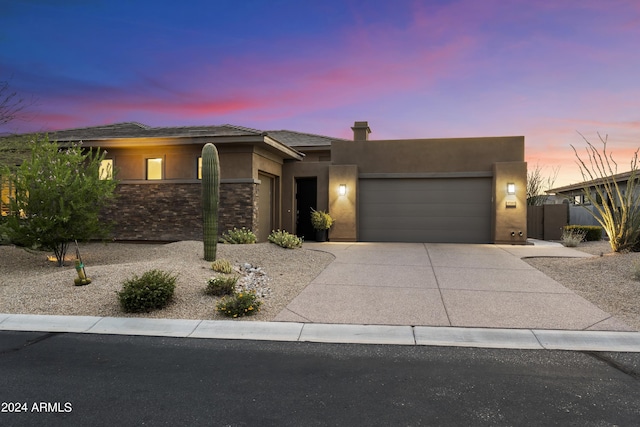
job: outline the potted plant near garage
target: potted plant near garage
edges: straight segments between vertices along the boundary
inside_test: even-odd
[[[318,211],[312,208],[311,211],[311,222],[313,227],[316,231],[316,241],[321,242],[327,242],[328,229],[334,224],[334,219],[326,212],[322,211]]]

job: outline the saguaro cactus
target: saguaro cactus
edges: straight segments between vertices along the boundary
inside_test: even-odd
[[[202,194],[203,216],[204,246],[204,259],[207,261],[214,261],[216,257],[216,253],[218,237],[218,218],[219,196],[219,159],[216,147],[212,143],[208,143],[203,147],[202,154]]]

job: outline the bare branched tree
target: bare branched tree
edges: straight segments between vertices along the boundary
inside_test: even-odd
[[[18,97],[16,91],[11,91],[8,81],[0,81],[0,126],[1,126],[11,121],[16,119],[18,115],[26,106],[24,99]]]
[[[22,162],[29,150],[28,143],[32,138],[28,136],[11,135],[4,137],[0,136],[0,174],[7,172],[7,167],[10,171],[15,170],[16,166]],[[17,92],[11,90],[8,81],[0,81],[0,126],[4,125],[14,120],[18,119],[25,108],[32,104],[19,97]]]
[[[553,187],[559,171],[559,168],[552,168],[552,172],[551,175],[545,178],[542,173],[542,169],[537,163],[535,168],[527,173],[527,204],[538,206],[542,205],[547,201],[548,197],[545,192]]]
[[[587,209],[601,225],[609,237],[611,247],[614,252],[618,252],[632,249],[636,246],[640,232],[640,195],[638,191],[638,153],[640,149],[635,151],[630,162],[630,172],[625,184],[618,181],[618,165],[607,150],[608,135],[603,138],[598,132],[598,136],[603,145],[601,151],[592,144],[581,134],[587,145],[586,149],[587,159],[583,161],[575,147],[571,145],[577,158],[577,162],[585,183],[583,190],[585,202],[592,206],[593,210]]]

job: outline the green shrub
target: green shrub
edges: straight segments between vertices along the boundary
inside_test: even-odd
[[[633,272],[632,272],[634,280],[640,281],[640,264],[635,264],[633,268]]]
[[[571,230],[564,229],[562,234],[561,241],[562,245],[566,247],[577,247],[584,239],[585,234],[583,231],[575,229]]]
[[[238,278],[235,276],[216,276],[208,279],[207,284],[205,291],[206,294],[215,296],[232,295],[235,293],[235,288]]]
[[[3,245],[7,245],[11,244],[11,240],[9,236],[9,231],[5,228],[6,226],[6,217],[0,215],[0,246]]]
[[[269,242],[273,243],[281,247],[289,249],[298,248],[302,246],[302,239],[296,236],[285,231],[277,230],[271,233],[268,237]]]
[[[223,297],[217,304],[217,311],[224,316],[236,318],[238,317],[254,315],[258,312],[262,302],[258,298],[254,292],[247,292],[243,293],[235,293],[231,295]]]
[[[328,213],[324,211],[317,211],[312,208],[311,211],[311,222],[314,229],[319,230],[324,230],[329,229],[333,225],[334,221],[332,217]]]
[[[603,228],[600,226],[573,225],[572,225],[564,226],[564,231],[576,231],[581,232],[584,236],[584,241],[598,241],[602,240],[603,232]]]
[[[250,230],[243,227],[242,229],[238,229],[234,227],[232,230],[228,230],[223,233],[222,238],[222,242],[230,244],[252,244],[256,243],[256,235]]]
[[[220,273],[228,274],[232,272],[233,270],[232,264],[228,260],[224,259],[216,259],[211,265],[212,270],[213,270]]]
[[[130,279],[124,282],[122,290],[118,294],[121,307],[125,312],[146,312],[165,307],[171,299],[174,293],[177,276],[171,274],[160,270],[151,270],[146,272],[140,277],[135,275]]]

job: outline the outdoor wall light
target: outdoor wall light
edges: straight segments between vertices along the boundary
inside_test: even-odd
[[[342,196],[346,195],[347,189],[346,185],[344,184],[340,184],[339,187],[339,195]]]
[[[507,194],[512,195],[514,195],[516,190],[515,188],[515,184],[513,183],[508,183],[507,186]]]

